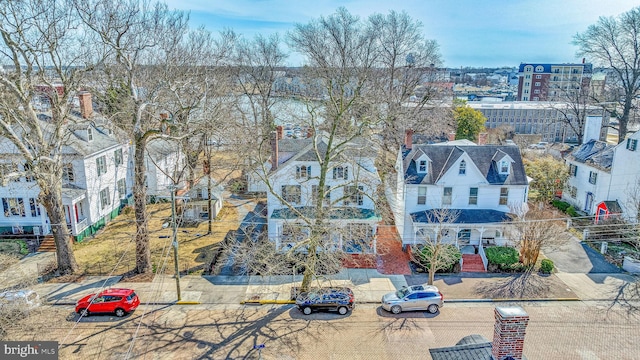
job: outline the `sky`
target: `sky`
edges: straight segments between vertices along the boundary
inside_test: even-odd
[[[190,25],[194,28],[202,26],[215,33],[229,28],[250,39],[259,34],[268,35],[279,33],[283,39],[296,23],[304,24],[319,17],[332,14],[342,5],[352,14],[364,18],[376,13],[386,14],[391,10],[407,12],[412,18],[421,21],[424,38],[437,40],[446,67],[517,67],[521,62],[556,63],[582,62],[581,58],[576,57],[576,47],[570,43],[574,35],[583,32],[601,16],[616,16],[639,5],[638,0],[419,0],[381,1],[377,0],[212,0],[165,0],[170,8],[190,12]],[[302,58],[292,53],[288,61],[289,66],[302,66]]]

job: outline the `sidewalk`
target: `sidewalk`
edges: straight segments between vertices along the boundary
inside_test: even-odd
[[[600,300],[629,299],[640,302],[632,294],[639,279],[637,276],[621,273],[571,273],[559,272],[548,276],[515,274],[465,273],[446,275],[437,275],[434,283],[443,294],[446,302],[487,301],[562,300]],[[180,277],[182,302],[206,304],[237,304],[249,300],[289,300],[292,287],[300,285],[303,276],[203,276],[192,275]],[[84,295],[95,292],[107,287],[122,287],[135,289],[144,303],[171,304],[177,302],[175,278],[170,275],[156,275],[152,282],[120,282],[120,276],[88,276],[75,283],[42,283],[31,286],[46,301],[53,304],[73,304]],[[339,273],[328,277],[322,284],[315,283],[311,286],[346,286],[352,288],[359,303],[378,303],[384,294],[398,289],[403,286],[427,283],[427,275],[393,275],[381,274],[377,269],[344,269]],[[53,260],[51,253],[38,253],[28,257],[0,274],[0,288],[9,288],[16,273],[36,272],[37,264]]]
[[[441,290],[447,302],[573,300],[614,300],[624,286],[636,280],[633,276],[622,274],[562,274],[543,276],[533,274],[529,276],[493,274],[464,274],[437,276],[434,284]],[[289,300],[291,287],[300,285],[301,276],[270,276],[266,277],[254,276],[245,277],[229,276],[194,276],[180,277],[182,301],[186,303],[209,304],[239,304],[243,301],[252,300]],[[172,304],[176,302],[176,283],[174,277],[167,275],[157,275],[152,282],[134,283],[119,282],[120,277],[88,277],[77,283],[46,283],[35,285],[34,289],[50,304],[72,304],[83,295],[98,291],[103,287],[122,287],[135,289],[143,303],[158,304]],[[384,275],[372,269],[346,269],[320,285],[345,286],[352,287],[358,303],[378,303],[383,295],[407,285],[422,284],[427,282],[427,275]]]

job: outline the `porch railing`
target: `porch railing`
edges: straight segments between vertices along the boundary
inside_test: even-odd
[[[478,253],[481,257],[485,270],[487,269],[488,264],[488,260],[486,256],[486,254],[484,250],[483,241],[481,240],[480,239],[478,249]]]
[[[88,220],[89,219],[86,218],[82,219],[77,222],[76,229],[77,233],[79,233],[86,229],[88,225]]]

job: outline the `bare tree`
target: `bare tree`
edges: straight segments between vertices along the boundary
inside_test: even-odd
[[[600,17],[597,23],[589,26],[586,31],[575,35],[572,43],[579,47],[578,56],[587,56],[602,65],[612,70],[614,76],[613,80],[619,90],[615,93],[615,98],[609,100],[620,104],[622,111],[618,116],[619,122],[619,136],[618,143],[623,142],[627,134],[630,120],[630,115],[634,105],[634,100],[640,90],[640,49],[638,45],[640,30],[640,7],[636,7],[616,17]]]
[[[258,35],[252,40],[247,40],[230,31],[222,35],[234,41],[234,49],[230,64],[241,94],[244,101],[238,103],[240,113],[251,122],[252,127],[259,131],[259,137],[264,138],[268,137],[269,132],[275,128],[273,108],[278,99],[274,93],[274,84],[284,69],[284,65],[287,55],[281,48],[281,40],[277,34],[266,37]]]
[[[289,194],[284,194],[270,186],[270,192],[291,210],[302,223],[305,234],[289,252],[294,253],[300,248],[307,252],[304,275],[301,287],[303,291],[309,288],[311,282],[317,274],[318,262],[318,248],[331,248],[331,238],[329,234],[332,229],[329,222],[332,212],[331,206],[325,206],[328,198],[333,204],[345,199],[358,199],[366,194],[358,182],[360,177],[357,173],[347,177],[343,172],[340,176],[350,179],[338,185],[342,191],[338,192],[331,189],[329,178],[330,171],[338,171],[340,163],[355,157],[347,151],[353,148],[353,140],[367,134],[368,127],[376,121],[371,115],[371,100],[366,97],[364,90],[371,81],[372,71],[376,61],[374,30],[370,26],[353,16],[345,8],[340,8],[337,12],[327,17],[322,17],[307,24],[297,24],[287,37],[290,47],[304,56],[307,62],[307,79],[320,85],[322,89],[322,100],[311,98],[304,100],[308,114],[307,124],[313,133],[313,144],[314,164],[318,163],[319,171],[313,178],[317,183],[313,200],[308,213],[296,208]],[[330,197],[330,193],[343,195]],[[346,207],[344,211],[356,211]],[[359,169],[360,165],[352,168]]]
[[[452,227],[459,215],[459,211],[444,208],[428,210],[426,218],[426,224],[423,229],[419,230],[418,239],[422,241],[422,245],[412,249],[411,256],[414,261],[420,264],[425,264],[428,271],[428,284],[432,285],[435,278],[435,273],[439,270],[444,270],[450,267],[452,263],[460,259],[460,252],[451,240],[453,240],[449,235],[456,232]]]
[[[590,115],[600,115],[604,114],[603,110],[592,105],[597,102],[590,92],[590,88],[578,80],[568,81],[563,87],[552,87],[549,91],[548,98],[553,101],[551,108],[555,110],[559,115],[557,121],[561,123],[575,135],[578,144],[582,144],[584,135],[585,127],[587,124],[587,117]]]
[[[4,71],[0,71],[0,134],[3,138],[5,154],[14,154],[2,175],[3,183],[22,178],[33,179],[40,190],[38,200],[46,209],[56,246],[58,270],[62,273],[74,273],[78,268],[73,252],[62,203],[62,160],[63,146],[68,135],[67,123],[73,121],[70,115],[70,98],[74,95],[85,72],[89,69],[84,52],[82,30],[66,1],[5,1],[0,8],[0,32],[2,39],[0,54],[3,63],[8,64]],[[47,111],[39,112],[34,108],[33,101],[46,103]]]
[[[525,267],[533,267],[537,261],[542,247],[558,246],[566,237],[565,231],[567,227],[563,221],[556,219],[549,219],[548,211],[545,210],[543,203],[537,203],[529,208],[526,204],[518,208],[513,208],[509,211],[512,215],[511,238],[518,239],[518,246],[520,250],[521,261]]]
[[[434,99],[439,99],[440,90],[437,86],[438,80],[438,68],[442,62],[437,41],[424,38],[421,22],[413,19],[405,12],[390,11],[387,15],[373,14],[368,20],[375,32],[376,40],[377,64],[376,75],[367,91],[369,96],[376,97],[382,107],[381,111],[383,140],[382,147],[394,155],[402,141],[405,130],[412,129],[417,132],[433,134],[439,130],[443,132],[440,120],[445,112],[439,113],[440,108],[433,105]],[[395,161],[395,156],[390,156],[391,162]]]
[[[103,95],[103,103],[113,123],[126,134],[134,147],[134,179],[133,192],[136,222],[136,273],[152,272],[149,242],[148,215],[146,210],[145,161],[146,145],[154,138],[162,135],[171,120],[177,120],[181,113],[171,119],[160,115],[170,110],[166,106],[178,87],[185,84],[183,74],[194,69],[191,56],[180,57],[176,53],[185,50],[184,44],[188,17],[181,12],[169,11],[166,4],[157,3],[153,4],[146,0],[139,2],[120,0],[107,2],[100,0],[76,0],[76,6],[79,16],[95,38],[98,53],[106,54],[96,81],[96,92]],[[183,89],[192,90],[198,87],[194,85]]]

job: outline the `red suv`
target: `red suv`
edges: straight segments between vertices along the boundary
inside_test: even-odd
[[[82,316],[88,316],[94,313],[115,313],[116,316],[121,317],[136,309],[140,303],[139,299],[134,290],[122,288],[111,288],[103,291],[97,294],[91,294],[84,297],[78,301],[75,308],[76,312]]]

